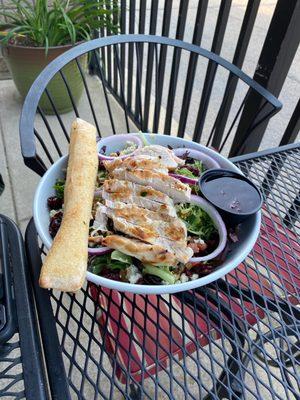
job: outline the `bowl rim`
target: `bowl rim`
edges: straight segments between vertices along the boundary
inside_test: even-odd
[[[244,245],[243,250],[236,254],[234,260],[225,260],[223,264],[207,275],[199,278],[195,280],[177,284],[169,285],[140,285],[111,280],[94,274],[89,271],[86,273],[87,280],[96,284],[110,289],[114,289],[123,292],[130,292],[138,294],[170,294],[185,291],[206,285],[224,276],[235,268],[245,259],[252,249],[256,241],[259,234],[261,221],[261,210],[252,215],[253,219],[253,227]],[[69,155],[65,155],[58,159],[45,173],[38,184],[34,198],[33,207],[33,213],[35,225],[39,236],[48,250],[51,246],[52,242],[45,234],[43,226],[38,218],[39,212],[41,206],[40,201],[44,188],[45,184],[55,169],[64,164]],[[215,155],[215,157],[226,164],[230,163],[232,170],[243,176],[242,172],[229,160],[215,151],[200,144],[184,139],[171,136],[153,133],[144,134],[149,141],[153,138],[167,138],[178,139],[180,143],[184,143],[188,146],[201,150],[208,153],[208,155]]]

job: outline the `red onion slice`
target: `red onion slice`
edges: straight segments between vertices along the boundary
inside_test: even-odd
[[[128,134],[116,134],[118,135],[113,135],[102,139],[97,143],[98,151],[98,158],[101,160],[113,160],[117,158],[117,157],[108,156],[100,153],[100,149],[104,146],[106,146],[106,150],[108,154],[118,150],[114,150],[115,148],[119,149],[126,144],[127,141],[131,141],[137,145],[137,148],[131,153],[119,156],[118,157],[118,158],[123,159],[133,155],[137,149],[138,149],[144,146],[143,145],[141,138],[136,135]],[[111,146],[112,147],[114,148],[110,150]]]
[[[172,173],[169,173],[169,175],[179,180],[183,183],[185,183],[189,185],[196,185],[198,181],[198,179],[195,179],[187,177],[186,176]]]
[[[212,169],[221,168],[220,164],[212,157],[209,155],[203,152],[194,149],[184,148],[177,148],[173,150],[174,154],[178,157],[180,157],[188,153],[188,157],[198,160],[202,162],[206,169]]]
[[[99,248],[95,247],[95,248],[88,247],[88,254],[91,255],[101,255],[106,254],[112,251],[113,250],[107,247],[97,247]]]
[[[227,230],[222,218],[218,211],[207,201],[200,197],[195,195],[191,195],[191,199],[189,203],[197,205],[201,207],[210,217],[214,222],[219,234],[219,243],[216,249],[211,253],[207,255],[200,257],[192,257],[189,262],[198,262],[207,261],[213,259],[219,255],[224,249],[226,245],[227,241]]]

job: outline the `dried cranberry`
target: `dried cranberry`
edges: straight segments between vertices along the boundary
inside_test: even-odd
[[[62,212],[58,212],[51,218],[49,228],[49,232],[52,238],[54,238],[56,235],[60,227],[62,219],[63,214]]]
[[[101,276],[105,277],[105,278],[117,281],[121,281],[120,273],[117,271],[113,271],[109,269],[106,268],[101,271]]]
[[[143,263],[139,260],[138,259],[134,259],[134,264],[142,273],[142,271],[144,267]],[[141,277],[140,279],[142,279]]]
[[[198,274],[199,276],[203,276],[209,274],[215,267],[215,266],[203,264],[199,263],[200,264],[192,268],[192,272]]]
[[[158,285],[162,284],[162,282],[161,278],[158,277],[153,275],[147,274],[145,274],[144,277],[144,284],[153,285]]]
[[[106,169],[102,160],[99,160],[98,167],[98,171],[101,170],[106,170]]]
[[[53,210],[51,209],[57,210],[61,208],[63,203],[63,199],[60,198],[55,196],[53,196],[48,198],[47,202],[49,209]]]
[[[189,277],[193,275],[194,272],[186,268],[184,271],[184,273],[187,274],[185,275]]]

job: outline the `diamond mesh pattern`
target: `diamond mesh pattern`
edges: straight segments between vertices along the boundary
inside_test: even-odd
[[[238,166],[262,189],[265,202],[260,236],[253,250],[240,266],[224,278],[206,287],[172,296],[145,296],[117,292],[89,285],[76,295],[52,292],[51,300],[72,397],[84,399],[170,399],[181,398],[197,400],[201,398],[260,399],[299,399],[300,346],[299,271],[300,246],[299,241],[300,223],[298,217],[300,184],[299,180],[300,152],[299,148],[240,162]]]
[[[0,345],[0,397],[3,397],[5,399],[21,399],[25,398],[25,392],[23,376],[23,371],[19,338],[19,334],[15,334],[9,342]]]

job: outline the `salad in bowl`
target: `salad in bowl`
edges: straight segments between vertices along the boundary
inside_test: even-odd
[[[177,139],[182,146],[182,139],[168,138],[175,141],[175,146],[159,144],[159,135],[149,135],[147,143],[143,134],[143,144],[127,154],[116,153],[115,140],[110,148],[108,138],[98,141],[98,150],[103,144],[108,155],[103,157],[100,154],[88,237],[88,273],[94,282],[100,282],[96,277],[130,286],[132,291],[143,292],[140,286],[158,286],[162,287],[189,283],[195,284],[219,269],[230,258],[230,254],[240,239],[238,234],[226,226],[217,210],[195,190],[197,182],[196,176],[190,181],[179,172],[193,163],[199,166],[199,176],[207,168],[221,165],[209,154],[189,147],[193,143],[184,141],[186,147],[175,147]],[[62,220],[64,211],[64,178],[60,177],[53,186],[54,194],[47,198],[49,217],[48,231],[52,239],[56,236]],[[208,160],[213,159],[214,163],[204,165],[203,159]],[[204,155],[201,162],[197,162],[198,153]],[[220,155],[215,154],[215,158],[223,159]],[[132,289],[133,284],[137,289]]]
[[[115,140],[119,135],[112,136],[112,143],[106,138],[97,143],[98,157],[91,205],[88,224],[87,250],[88,254],[87,279],[97,284],[123,291],[129,291],[137,293],[173,293],[201,286],[219,278],[233,269],[245,258],[255,243],[259,231],[260,221],[260,211],[253,215],[236,227],[226,226],[221,216],[215,207],[201,196],[200,192],[195,190],[195,181],[187,182],[185,177],[174,172],[186,167],[186,158],[179,149],[183,149],[192,156],[198,151],[215,160],[222,167],[240,172],[232,163],[212,150],[195,143],[179,138],[156,134],[143,134],[141,138],[142,145],[127,154],[121,154],[125,141],[119,141],[120,145],[118,150]],[[68,164],[68,157],[64,156],[53,165],[42,178],[36,193],[34,203],[34,218],[38,233],[49,250],[60,232],[66,210],[66,168]],[[99,149],[105,144],[105,157],[99,156]],[[119,151],[120,156],[113,154]]]

